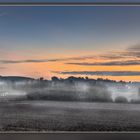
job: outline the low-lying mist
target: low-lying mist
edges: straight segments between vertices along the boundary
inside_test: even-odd
[[[92,102],[106,102],[127,103],[140,103],[140,84],[124,83],[115,82],[117,83],[100,82],[94,81],[95,82],[78,81],[72,82],[48,81],[44,81],[34,80],[32,81],[15,82],[5,81],[1,81],[0,84],[0,101],[21,100],[43,100],[64,101],[71,101]]]

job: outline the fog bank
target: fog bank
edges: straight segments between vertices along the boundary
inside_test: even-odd
[[[92,102],[128,102],[139,103],[140,99],[140,87],[139,83],[135,84],[136,83],[127,83],[115,82],[95,81],[54,81],[34,80],[32,81],[20,81],[16,82],[6,81],[0,81],[0,101],[9,100],[38,100],[44,100],[65,101],[73,101]]]

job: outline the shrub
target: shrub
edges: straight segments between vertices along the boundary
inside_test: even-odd
[[[127,98],[126,98],[122,96],[119,96],[115,98],[115,103],[128,103],[128,102]]]

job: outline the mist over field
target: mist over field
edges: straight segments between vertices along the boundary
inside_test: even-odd
[[[42,78],[38,79],[33,79],[25,77],[0,77],[0,131],[135,131],[133,130],[140,131],[140,112],[140,83],[136,82],[124,82],[122,81],[118,82],[106,79],[93,79],[78,77],[80,78],[73,77],[69,77],[65,79],[54,77],[50,80],[46,80]]]
[[[53,77],[52,80],[37,79],[23,80],[22,78],[17,79],[13,77],[13,79],[0,80],[0,101],[19,100],[42,100],[63,101],[71,101],[92,102],[121,102],[125,103],[129,102],[138,103],[140,102],[140,83],[123,82],[119,82],[107,80],[99,79],[98,80],[70,77],[66,79],[58,79],[57,77]]]

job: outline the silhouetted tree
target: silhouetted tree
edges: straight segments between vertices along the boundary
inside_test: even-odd
[[[45,79],[42,77],[40,77],[39,80],[42,81]]]
[[[119,96],[115,98],[115,102],[118,103],[128,103],[128,102],[127,98],[126,98],[122,96]]]
[[[59,80],[59,78],[55,76],[51,78],[53,80],[51,81],[58,82]]]

